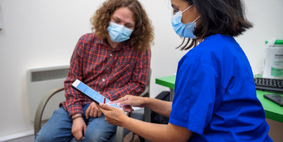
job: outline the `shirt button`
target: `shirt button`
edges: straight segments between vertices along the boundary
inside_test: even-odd
[[[105,80],[106,79],[102,79],[103,83]]]
[[[113,54],[110,54],[110,58],[112,55]]]
[[[97,92],[100,94],[100,91]]]

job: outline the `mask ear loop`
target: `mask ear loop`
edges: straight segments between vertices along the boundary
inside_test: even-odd
[[[194,5],[192,5],[190,6],[183,11],[182,13],[183,13],[192,7]]]
[[[200,17],[199,15],[193,22],[196,22]]]

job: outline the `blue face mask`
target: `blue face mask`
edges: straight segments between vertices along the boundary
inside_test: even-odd
[[[117,42],[117,43],[125,41],[131,38],[130,37],[130,36],[133,31],[133,30],[127,28],[121,25],[111,22],[110,23],[110,24],[108,28],[108,30],[110,37],[113,42]]]
[[[193,33],[194,30],[196,26],[196,22],[194,21],[198,20],[199,17],[192,22],[185,24],[184,25],[181,21],[182,17],[182,13],[183,13],[187,10],[193,6],[192,4],[191,6],[186,9],[182,12],[182,11],[177,12],[174,16],[173,14],[171,20],[174,31],[180,36],[187,38],[197,39],[196,38],[196,37]]]

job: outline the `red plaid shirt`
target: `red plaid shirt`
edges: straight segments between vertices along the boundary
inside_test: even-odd
[[[80,93],[72,88],[71,85],[77,78],[98,92],[112,101],[120,98],[128,94],[134,95],[138,95],[143,92],[146,86],[150,65],[151,52],[150,49],[142,52],[136,52],[132,46],[130,45],[128,41],[122,43],[115,49],[110,47],[105,40],[96,36],[93,32],[89,34],[86,34],[81,37],[78,42],[71,58],[69,72],[67,78],[64,83],[66,101],[61,103],[70,116],[74,114],[83,114],[82,105],[86,104],[91,103],[91,100],[84,96]]]

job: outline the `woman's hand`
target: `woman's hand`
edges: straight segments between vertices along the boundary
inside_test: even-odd
[[[100,103],[99,108],[105,116],[105,120],[109,123],[114,125],[121,126],[151,141],[165,141],[174,142],[172,141],[183,142],[188,141],[192,134],[192,131],[191,131],[185,127],[181,127],[170,123],[168,125],[162,124],[158,124],[150,123],[130,118],[120,109],[115,107],[112,107],[106,104]]]
[[[89,119],[89,117],[93,117],[93,118],[97,117],[101,117],[102,116],[102,112],[98,109],[97,105],[93,102],[92,102],[87,109],[85,115],[86,115],[86,119]]]
[[[123,107],[124,111],[128,112],[132,112],[133,111],[132,107],[144,107],[145,101],[145,97],[134,96],[130,95],[127,95],[115,101],[108,103],[111,104],[118,104],[118,105]]]
[[[120,109],[115,107],[112,107],[106,104],[100,103],[99,106],[98,106],[101,111],[105,116],[105,120],[109,123],[114,125],[121,126],[123,125],[123,123],[128,117],[123,110]]]

